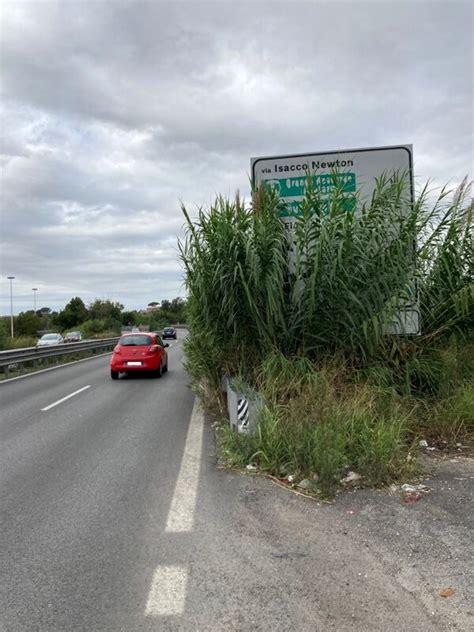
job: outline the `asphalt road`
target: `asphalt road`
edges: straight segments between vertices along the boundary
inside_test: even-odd
[[[294,495],[262,478],[242,476],[217,468],[212,428],[204,423],[183,370],[181,340],[169,349],[169,373],[161,379],[145,377],[110,381],[107,358],[97,358],[1,385],[0,460],[1,507],[0,622],[4,631],[88,631],[197,630],[408,631],[469,629],[473,617],[467,606],[466,562],[473,557],[468,520],[458,506],[471,494],[470,475],[452,476],[457,502],[449,504],[443,494],[428,496],[413,507],[401,504],[400,499],[377,492],[349,493],[333,505],[321,505]],[[444,600],[436,595],[448,580],[455,587],[455,596]],[[431,550],[436,546],[443,548],[441,557]],[[450,531],[439,543],[444,527]]]

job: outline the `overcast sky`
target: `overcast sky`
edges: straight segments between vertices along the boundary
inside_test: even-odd
[[[20,0],[1,4],[2,141],[1,314],[10,313],[8,275],[14,275],[14,313],[33,308],[33,287],[38,288],[37,307],[61,308],[75,295],[90,303],[96,296],[122,302],[129,309],[145,307],[148,302],[185,295],[176,241],[183,228],[180,200],[193,209],[210,201],[216,192],[227,194],[239,189],[248,195],[249,157],[394,144],[413,143],[417,182],[454,183],[473,173],[473,3],[450,1],[295,2],[156,2],[73,0],[24,2]]]

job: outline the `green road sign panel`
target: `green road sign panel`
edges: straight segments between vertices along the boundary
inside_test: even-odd
[[[274,187],[282,198],[293,197],[297,196],[300,197],[304,196],[305,191],[307,187],[312,187],[318,191],[321,195],[329,195],[335,188],[339,188],[345,193],[356,193],[356,173],[329,173],[331,174],[311,175],[309,174],[305,177],[296,177],[272,179],[265,181],[270,185]]]

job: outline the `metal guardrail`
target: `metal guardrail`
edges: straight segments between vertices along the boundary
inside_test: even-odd
[[[34,347],[9,350],[0,352],[0,369],[7,375],[10,367],[20,366],[28,362],[35,364],[39,360],[44,360],[48,361],[51,358],[55,358],[60,356],[74,354],[78,352],[101,350],[105,351],[114,349],[112,348],[118,343],[119,337],[110,338],[81,342],[61,344],[48,347]]]

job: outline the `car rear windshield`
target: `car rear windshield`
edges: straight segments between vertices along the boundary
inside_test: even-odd
[[[150,336],[146,335],[132,335],[121,338],[119,344],[122,346],[147,346],[153,344],[153,340]]]
[[[42,340],[51,340],[56,339],[59,337],[58,334],[45,334],[47,335],[43,335]]]

